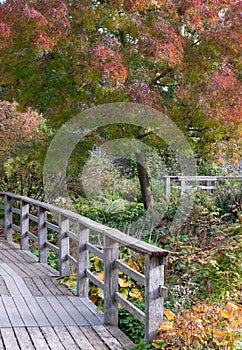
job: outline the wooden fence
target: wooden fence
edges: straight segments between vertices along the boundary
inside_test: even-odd
[[[219,187],[231,187],[226,185],[221,185],[221,182],[226,181],[230,182],[231,181],[242,181],[242,176],[164,176],[163,178],[164,184],[166,200],[170,202],[171,188],[176,188],[180,190],[180,195],[184,195],[187,190],[196,189],[202,189],[208,192],[215,190]]]
[[[48,249],[57,253],[59,264],[59,272],[61,276],[70,275],[70,266],[73,265],[77,272],[77,294],[81,297],[88,297],[89,280],[104,291],[104,324],[118,326],[118,304],[122,306],[144,324],[145,330],[145,340],[150,343],[157,334],[157,327],[163,318],[163,304],[167,291],[164,285],[164,267],[169,252],[127,235],[122,232],[93,221],[76,213],[32,199],[10,193],[0,192],[2,203],[0,209],[4,210],[4,221],[1,223],[4,227],[5,240],[12,242],[14,232],[18,232],[20,236],[20,249],[29,250],[29,241],[35,242],[38,247],[39,262],[47,264]],[[120,270],[145,288],[145,312],[143,312],[122,296],[118,289],[118,274]],[[119,259],[120,247],[126,247],[144,256],[145,266],[145,272],[142,274],[133,269]],[[104,281],[100,280],[90,269],[89,256],[90,252],[103,261],[104,271]],[[89,236],[94,233],[99,234],[103,240],[103,245],[101,249],[90,243]],[[48,240],[49,232],[55,232],[58,238],[58,245],[54,244]],[[70,246],[74,241],[76,246],[76,255],[71,254]],[[36,232],[30,229],[32,225],[36,225]]]

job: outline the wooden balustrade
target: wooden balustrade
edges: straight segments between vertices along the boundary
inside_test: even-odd
[[[157,334],[157,327],[163,318],[163,306],[166,289],[164,285],[164,267],[169,252],[127,235],[120,231],[95,222],[76,213],[32,199],[10,193],[0,192],[0,197],[5,202],[0,207],[4,212],[4,234],[7,241],[12,243],[13,231],[20,233],[20,248],[25,250],[29,249],[29,241],[34,241],[38,246],[39,261],[47,264],[48,250],[52,250],[59,255],[59,275],[68,275],[70,271],[70,265],[74,266],[77,272],[77,292],[80,297],[88,297],[88,280],[104,290],[104,324],[118,326],[118,304],[122,306],[143,323],[145,328],[145,340],[150,343]],[[143,312],[122,296],[118,289],[118,274],[120,270],[145,287],[145,312]],[[145,256],[145,271],[144,275],[129,267],[119,259],[120,247],[126,247]],[[103,261],[104,267],[104,282],[89,270],[89,256],[90,252]],[[91,231],[102,236],[103,240],[103,245],[102,249],[96,247],[89,239]],[[58,238],[58,246],[48,240],[48,232],[55,232]],[[70,241],[76,242],[76,256],[72,256],[70,250]],[[39,227],[36,233],[30,232],[31,222]],[[58,216],[58,222],[55,221]]]
[[[196,189],[202,189],[208,192],[215,190],[219,187],[221,188],[226,187],[232,187],[230,186],[225,186],[220,184],[221,182],[226,181],[242,181],[242,176],[164,176],[162,178],[164,182],[164,187],[166,200],[170,202],[171,188],[176,188],[180,190],[180,195],[184,195],[187,190]]]

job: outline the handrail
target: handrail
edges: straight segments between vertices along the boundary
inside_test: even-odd
[[[180,196],[184,195],[187,190],[196,189],[200,188],[208,192],[215,190],[219,187],[229,187],[227,186],[220,186],[219,182],[224,181],[242,181],[242,176],[237,175],[233,176],[213,176],[197,175],[195,176],[163,176],[162,178],[164,181],[164,186],[165,194],[167,202],[171,201],[170,200],[171,192],[171,188],[176,188],[180,190]],[[177,184],[174,186],[173,181]],[[201,182],[204,183],[206,184],[201,184]]]
[[[104,290],[104,324],[118,326],[118,304],[120,304],[143,323],[145,327],[145,340],[151,343],[157,334],[157,325],[163,320],[163,305],[167,290],[164,286],[164,268],[168,255],[168,251],[139,240],[113,228],[103,225],[69,210],[64,209],[26,197],[6,192],[0,192],[0,197],[4,197],[4,205],[0,207],[4,209],[4,230],[5,238],[8,242],[12,242],[12,234],[14,230],[20,233],[20,249],[29,250],[29,240],[38,242],[39,259],[40,263],[47,263],[47,250],[55,251],[59,258],[59,275],[68,275],[70,271],[70,264],[77,268],[77,294],[81,297],[88,297],[88,284],[89,280]],[[120,270],[145,287],[145,312],[141,311],[123,297],[118,291],[118,274]],[[145,256],[145,271],[144,275],[127,266],[119,260],[119,246],[127,247]],[[104,261],[104,281],[99,280],[89,269],[89,251]],[[98,248],[90,243],[89,238],[90,231],[100,234],[103,238],[103,249]],[[48,230],[54,231],[58,235],[59,247],[48,241]],[[76,242],[78,251],[76,258],[70,254],[70,241]],[[30,221],[38,225],[38,235],[30,231]],[[58,223],[52,224],[48,218],[58,214]],[[39,213],[34,215],[30,213],[29,206],[36,208]],[[15,201],[19,202],[16,208]],[[15,217],[19,218],[17,223]]]

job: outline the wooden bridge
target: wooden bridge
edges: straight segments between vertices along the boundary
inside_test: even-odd
[[[0,223],[5,231],[0,243],[0,349],[14,350],[21,349],[54,349],[117,350],[133,348],[134,344],[118,329],[118,306],[120,305],[126,309],[144,324],[145,330],[145,340],[150,343],[156,335],[156,330],[163,317],[163,304],[166,291],[164,284],[164,266],[169,252],[126,235],[119,231],[100,224],[70,211],[28,198],[8,193],[0,192],[1,203],[0,208],[3,213],[4,220]],[[145,313],[138,309],[130,301],[126,300],[118,290],[118,274],[120,270],[145,287]],[[133,269],[120,260],[119,253],[121,247],[126,247],[140,254],[144,255],[145,271],[144,275]],[[104,291],[104,313],[100,312],[88,297],[89,280]],[[71,270],[77,273],[77,295],[58,283],[57,277],[69,275]],[[89,254],[91,253],[103,261],[104,281],[100,280],[90,269]],[[59,271],[52,268],[47,264],[49,250],[56,253],[59,261]],[[30,243],[34,243],[38,250],[38,258],[28,251]],[[98,235],[99,246],[91,243],[91,238]],[[20,246],[13,242],[13,235],[19,235]],[[55,235],[54,242],[49,239]]]

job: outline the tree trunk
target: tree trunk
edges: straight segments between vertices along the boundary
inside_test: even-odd
[[[145,209],[152,209],[154,205],[154,199],[151,190],[147,171],[145,166],[145,162],[144,153],[140,152],[135,154],[136,158],[138,174],[141,192]]]

